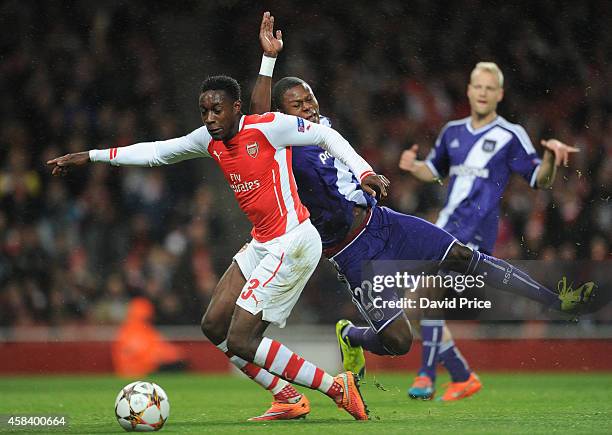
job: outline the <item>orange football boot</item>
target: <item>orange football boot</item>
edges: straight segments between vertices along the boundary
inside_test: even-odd
[[[450,401],[459,400],[470,396],[478,392],[482,388],[482,384],[476,374],[472,372],[467,380],[463,382],[452,382],[448,384],[447,383],[448,387],[444,393],[443,396],[438,399],[440,401]]]
[[[340,401],[336,402],[338,407],[345,410],[357,420],[369,420],[368,416],[369,412],[360,392],[358,379],[352,372],[348,371],[340,374],[334,378],[334,381],[342,385],[343,391],[342,396]]]
[[[310,411],[310,403],[306,396],[302,393],[300,400],[295,403],[289,403],[273,401],[271,407],[262,415],[254,417],[248,419],[248,421],[259,421],[282,420],[287,420],[305,418]]]

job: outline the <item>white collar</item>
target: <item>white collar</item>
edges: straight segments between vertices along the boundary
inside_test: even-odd
[[[491,122],[477,129],[473,129],[471,125],[471,117],[469,118],[467,124],[466,122],[466,127],[469,132],[474,135],[478,134],[494,125],[495,124],[499,121],[500,117],[498,114]]]

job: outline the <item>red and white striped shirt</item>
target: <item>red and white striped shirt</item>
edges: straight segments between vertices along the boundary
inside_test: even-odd
[[[267,113],[262,115],[242,116],[237,134],[227,142],[213,140],[204,126],[185,136],[164,141],[141,143],[125,147],[90,151],[90,160],[109,162],[114,165],[158,166],[198,157],[212,157],[220,166],[241,208],[253,225],[252,235],[258,242],[266,242],[284,234],[294,228],[310,216],[299,198],[292,170],[291,146],[319,145],[348,166],[360,180],[373,173],[371,166],[361,158],[341,135],[331,128],[292,116],[279,113]]]

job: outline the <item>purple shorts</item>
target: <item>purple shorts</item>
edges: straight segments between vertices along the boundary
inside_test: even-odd
[[[338,271],[342,280],[346,282],[353,301],[363,316],[378,334],[403,312],[403,308],[375,307],[382,305],[374,300],[378,298],[384,301],[399,301],[395,288],[386,288],[379,292],[373,291],[372,286],[363,281],[363,269],[366,262],[386,260],[418,260],[433,263],[442,261],[456,240],[451,234],[420,218],[396,212],[386,207],[373,207],[370,221],[363,231],[343,249],[330,259]]]

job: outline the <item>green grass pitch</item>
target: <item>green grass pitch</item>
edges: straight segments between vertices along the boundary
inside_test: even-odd
[[[474,397],[453,403],[419,402],[408,399],[405,391],[411,379],[409,375],[391,374],[367,375],[362,391],[370,408],[371,422],[356,422],[319,392],[308,392],[313,410],[306,420],[264,423],[249,423],[245,421],[248,417],[262,413],[270,403],[269,395],[246,379],[237,376],[153,375],[146,379],[160,384],[168,393],[171,405],[170,418],[161,433],[238,433],[345,434],[351,431],[356,435],[370,433],[421,433],[425,434],[462,433],[502,434],[507,433],[612,433],[612,374],[482,374],[484,389]],[[62,414],[70,417],[70,427],[59,432],[91,434],[124,432],[115,420],[113,406],[116,394],[129,380],[106,376],[40,376],[36,377],[0,377],[0,414]],[[42,429],[28,428],[27,433],[45,433]],[[7,431],[6,425],[0,431]]]

